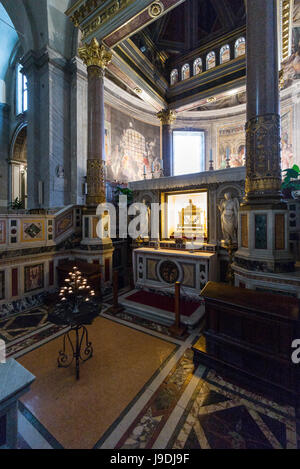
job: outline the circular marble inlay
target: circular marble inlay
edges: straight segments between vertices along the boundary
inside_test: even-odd
[[[160,264],[159,272],[161,277],[166,283],[173,284],[178,281],[179,277],[179,270],[177,266],[174,262],[170,261],[165,261]]]

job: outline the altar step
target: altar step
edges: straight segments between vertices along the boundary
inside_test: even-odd
[[[126,311],[139,317],[153,321],[169,327],[174,324],[175,318],[174,312],[166,310],[171,308],[161,309],[165,307],[165,299],[168,298],[161,295],[152,294],[161,297],[161,308],[149,305],[146,296],[150,292],[144,292],[144,301],[141,297],[141,302],[133,301],[129,299],[142,292],[139,290],[134,290],[129,293],[127,293],[119,297],[119,304],[123,306]],[[181,323],[187,327],[189,332],[192,332],[204,317],[205,311],[204,303],[199,302],[199,306],[192,312],[188,315],[181,314]],[[185,307],[191,307],[187,302],[183,301],[181,307],[184,313]],[[169,305],[172,300],[170,298]]]

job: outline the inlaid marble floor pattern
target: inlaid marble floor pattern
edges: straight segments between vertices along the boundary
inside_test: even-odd
[[[294,408],[283,406],[233,385],[211,370],[201,366],[194,370],[193,357],[190,347],[198,339],[199,330],[192,334],[183,342],[166,336],[163,329],[156,330],[133,322],[131,318],[109,316],[105,310],[102,316],[109,320],[161,339],[165,339],[175,344],[177,348],[170,358],[153,376],[149,382],[125,409],[103,435],[99,437],[94,449],[141,449],[145,448],[162,449],[269,449],[293,449],[300,448],[299,422],[296,421]],[[19,410],[19,449],[41,449],[62,448],[61,442],[57,441],[30,413],[22,404]]]

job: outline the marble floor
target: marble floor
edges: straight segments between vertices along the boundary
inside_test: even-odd
[[[86,379],[86,386],[83,382],[77,388],[72,370],[57,369],[49,371],[50,360],[59,347],[64,330],[38,330],[29,332],[29,339],[23,336],[11,344],[10,356],[14,356],[31,371],[35,370],[37,377],[37,385],[19,406],[19,447],[23,449],[80,448],[109,449],[115,448],[134,449],[150,448],[157,449],[173,449],[282,448],[293,449],[300,448],[300,422],[296,421],[294,408],[283,406],[233,385],[203,366],[194,369],[191,347],[199,338],[199,329],[182,340],[172,338],[164,327],[144,320],[137,320],[130,312],[114,315],[108,312],[108,304],[91,330],[94,343],[99,343],[98,353],[84,365],[82,378]],[[106,337],[114,337],[120,347],[127,347],[119,355],[115,353],[114,343]],[[84,404],[86,396],[95,410],[87,413]],[[143,368],[139,364],[141,350],[147,363]],[[44,366],[40,370],[40,361]],[[103,403],[101,397],[106,397]]]

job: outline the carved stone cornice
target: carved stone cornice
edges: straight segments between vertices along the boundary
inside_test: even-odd
[[[123,10],[134,2],[134,0],[112,0],[108,3],[107,0],[86,0],[85,2],[79,1],[65,13],[69,16],[75,27],[81,28],[83,40],[90,35],[97,32],[103,25],[116,16],[116,14]]]
[[[82,47],[78,49],[78,54],[88,68],[91,67],[98,67],[104,71],[112,60],[112,53],[106,49],[103,45],[100,45],[96,38],[93,38],[90,44],[86,44]]]
[[[265,197],[280,198],[281,194],[281,177],[280,154],[280,116],[275,114],[266,114],[268,115],[257,116],[246,123],[246,145],[247,151],[246,166],[247,170],[246,183],[246,200]]]
[[[176,120],[176,112],[169,109],[165,109],[157,113],[157,118],[161,121],[162,125],[169,125],[173,124]]]

